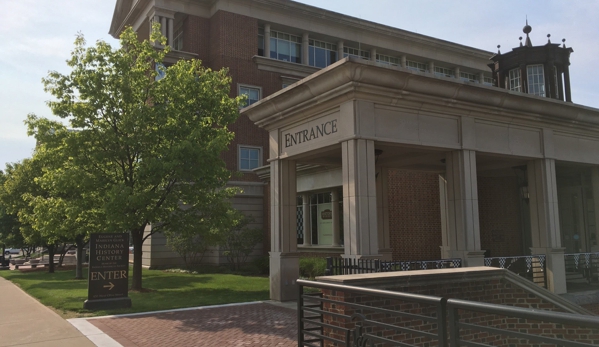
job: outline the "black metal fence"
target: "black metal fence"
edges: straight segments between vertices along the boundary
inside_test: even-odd
[[[329,257],[325,259],[327,262],[326,275],[338,275],[353,274],[370,273],[400,271],[421,270],[431,269],[458,268],[462,266],[462,260],[459,258],[434,260],[412,261],[384,261],[376,259],[361,259],[339,258]]]
[[[589,347],[599,345],[599,317],[579,315],[452,299],[309,281],[298,280],[299,293],[298,300],[298,346],[322,347],[331,346],[377,347],[382,346],[472,346],[483,347],[500,345],[511,346],[530,346],[534,345],[555,346]]]
[[[582,253],[564,254],[564,258],[566,271],[566,276],[567,282],[574,283],[576,282],[581,283],[599,283],[599,251],[594,253]]]
[[[485,266],[490,267],[496,267],[506,269],[539,285],[547,289],[546,264],[546,255],[528,255],[526,256],[496,257],[485,258],[484,261]]]

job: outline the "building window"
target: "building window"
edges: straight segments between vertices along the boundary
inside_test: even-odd
[[[261,56],[265,56],[264,51],[264,30],[263,28],[259,28],[258,31],[258,55]]]
[[[380,54],[376,54],[376,61],[382,63],[390,65],[399,66],[401,65],[400,60],[400,59],[396,57],[388,56]]]
[[[493,84],[493,79],[492,77],[484,76],[483,77],[483,84],[485,85],[492,86]]]
[[[296,63],[301,63],[301,48],[302,38],[298,36],[293,35],[279,32],[275,31],[271,31],[270,46],[270,58],[285,61]]]
[[[239,86],[239,91],[238,95],[246,95],[247,97],[243,106],[244,107],[251,105],[256,102],[260,100],[261,96],[261,88],[257,87],[242,85]]]
[[[428,72],[428,66],[427,64],[413,61],[406,60],[406,67],[411,70],[415,71],[424,72]]]
[[[541,63],[536,65],[531,65],[527,66],[528,93],[545,97],[544,67]]]
[[[370,52],[353,48],[349,47],[344,47],[343,52],[344,50],[344,57],[351,56],[364,59],[366,60],[370,60]]]
[[[509,90],[520,92],[522,91],[521,82],[521,72],[519,68],[515,69],[513,69],[509,71]]]
[[[175,50],[182,51],[183,49],[183,26],[181,22],[177,27],[174,32],[173,41],[174,41],[172,47]]]
[[[238,153],[239,161],[239,171],[250,171],[260,166],[261,151],[260,147],[243,146],[239,146],[239,155]]]
[[[314,40],[309,40],[309,65],[317,67],[324,68],[336,62],[337,60],[337,45],[320,41]]]
[[[460,78],[462,81],[473,82],[478,82],[478,79],[476,75],[471,73],[464,72],[460,72]]]
[[[455,77],[455,73],[453,69],[451,69],[435,66],[434,70],[434,74],[438,76],[448,77],[453,78]]]

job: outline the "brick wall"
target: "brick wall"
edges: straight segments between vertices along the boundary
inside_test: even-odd
[[[487,251],[487,254],[492,257],[499,256],[515,256],[528,254],[524,249],[521,224],[520,207],[520,199],[517,178],[515,177],[478,177],[478,189],[479,213],[481,240],[481,248]]]
[[[450,298],[558,312],[565,312],[560,307],[528,292],[504,279],[489,279],[461,283],[451,282],[414,286],[389,287],[384,289],[400,292]],[[594,330],[572,326],[487,314],[459,311],[460,321],[479,325],[512,330],[520,332],[535,334],[594,344],[599,344],[599,328]],[[375,307],[433,318],[437,316],[436,306],[424,304],[330,290],[323,290],[323,298]],[[425,319],[375,312],[366,308],[359,308],[347,306],[342,303],[324,303],[323,310],[347,316],[360,314],[369,319],[418,331],[437,334],[437,323]],[[495,346],[532,346],[531,341],[508,338],[504,336],[466,329],[460,329],[460,337],[471,342],[486,343]],[[437,344],[437,340],[430,337],[423,337],[416,334],[398,332],[390,329],[368,327],[367,332],[415,346],[431,346]],[[353,330],[356,326],[355,322],[342,317],[324,315],[324,322],[336,326]],[[343,331],[335,329],[325,329],[325,335],[339,339],[344,339]],[[337,344],[329,342],[325,346],[337,346]]]
[[[393,260],[417,260],[440,259],[440,247],[442,243],[441,234],[441,225],[438,174],[422,172],[399,170],[389,170],[388,182],[390,239],[393,250]]]
[[[580,306],[587,310],[594,313],[594,314],[599,315],[599,303],[593,303],[589,304],[583,304]]]

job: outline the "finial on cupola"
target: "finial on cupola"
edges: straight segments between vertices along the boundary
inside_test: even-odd
[[[528,24],[527,18],[526,20],[526,24],[523,29],[523,31],[526,35],[526,39],[525,46],[530,47],[532,47],[532,45],[531,41],[529,37],[529,33],[532,31],[532,27]]]
[[[563,47],[564,48],[566,48],[565,43],[566,39],[564,38],[562,39]]]
[[[497,55],[498,53],[500,55],[501,54],[500,49],[500,45],[497,45],[498,51]]]
[[[549,34],[547,34],[548,42],[548,44],[551,44],[550,37],[552,36]]]
[[[522,40],[522,36],[520,36],[519,39],[520,43],[520,47],[524,46],[523,45]]]

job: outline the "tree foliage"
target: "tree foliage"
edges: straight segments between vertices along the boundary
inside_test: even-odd
[[[77,192],[80,203],[74,204],[67,199],[48,201],[44,210],[49,213],[54,208],[69,212],[74,226],[78,220],[89,220],[86,229],[95,232],[130,232],[135,249],[132,289],[141,290],[141,252],[143,241],[152,233],[163,230],[181,230],[191,227],[198,216],[209,215],[233,194],[233,190],[225,187],[229,174],[220,156],[234,136],[227,128],[237,117],[241,99],[229,97],[230,80],[226,70],[213,71],[202,66],[199,60],[180,61],[167,68],[161,64],[169,48],[157,49],[152,42],[167,43],[155,25],[149,40],[141,41],[130,27],[120,37],[120,48],[115,49],[101,40],[88,48],[82,35],[78,36],[68,64],[71,73],[51,72],[43,81],[45,88],[55,99],[47,103],[54,114],[68,122],[68,129],[57,128],[46,119],[31,116],[28,121],[31,133],[42,143],[49,158],[59,156],[63,164],[45,176],[47,183],[58,185],[58,190],[67,195]],[[165,69],[165,78],[157,80],[157,69]]]

